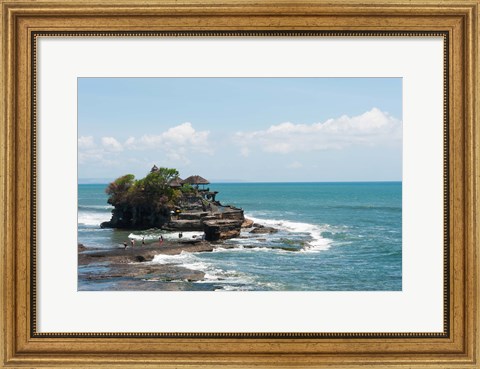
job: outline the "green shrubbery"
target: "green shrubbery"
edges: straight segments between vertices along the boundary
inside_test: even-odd
[[[108,203],[114,206],[112,213],[112,221],[107,223],[113,224],[118,227],[157,226],[161,225],[169,216],[170,211],[174,209],[178,204],[184,193],[196,192],[191,185],[185,185],[179,188],[169,187],[169,182],[178,177],[179,173],[176,169],[166,168],[159,168],[158,170],[151,172],[142,179],[136,180],[133,174],[128,174],[120,177],[108,185],[105,192],[109,195]]]
[[[184,183],[180,189],[181,192],[185,194],[191,194],[196,193],[196,189],[190,184],[186,183]]]
[[[158,207],[167,206],[174,206],[176,200],[180,197],[182,192],[177,189],[172,188],[167,184],[173,179],[178,177],[178,170],[169,168],[160,168],[158,171],[152,172],[142,179],[136,180],[133,174],[128,174],[118,178],[107,186],[106,192],[109,196],[108,203],[116,207],[128,205],[133,206]]]

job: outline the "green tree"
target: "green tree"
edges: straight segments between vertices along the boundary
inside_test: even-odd
[[[128,174],[118,178],[107,186],[106,192],[109,196],[108,203],[114,206],[125,204],[129,201],[129,195],[130,189],[135,186],[135,178],[133,174]]]
[[[179,197],[179,193],[169,186],[169,182],[174,178],[178,177],[179,173],[176,169],[160,167],[157,171],[151,172],[145,177],[136,181],[134,176],[130,174],[118,178],[107,187],[106,192],[109,196],[108,203],[117,206],[121,206],[128,205],[137,207],[139,206],[149,208],[153,206],[158,210],[163,206],[170,205],[174,205],[174,203]]]
[[[196,190],[191,184],[187,183],[185,183],[180,189],[181,192],[186,194],[191,193],[195,193],[196,191]]]
[[[149,173],[143,180],[143,187],[146,194],[150,197],[157,197],[163,195],[169,197],[170,193],[170,188],[168,182],[173,178],[171,174],[161,169],[167,169],[165,168],[160,168],[158,171]],[[178,177],[178,172],[175,170],[173,170],[177,175]]]

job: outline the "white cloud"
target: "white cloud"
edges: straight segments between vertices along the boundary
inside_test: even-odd
[[[114,137],[101,137],[101,146],[95,147],[92,136],[83,136],[79,138],[79,150],[78,157],[79,163],[83,164],[89,162],[101,165],[107,163],[112,160],[118,160],[119,152],[124,151],[128,156],[128,151],[151,151],[158,159],[163,157],[173,163],[186,165],[190,163],[190,156],[198,153],[213,154],[213,148],[209,141],[209,131],[196,131],[191,123],[188,122],[172,127],[157,135],[144,135],[140,137],[129,137],[123,144]]]
[[[140,139],[132,141],[130,137],[131,142],[134,142],[137,149],[150,149],[155,148],[155,149],[167,147],[168,148],[188,148],[194,151],[197,151],[210,153],[211,149],[208,141],[209,131],[196,131],[190,122],[186,122],[184,123],[170,128],[166,131],[158,135],[143,135]]]
[[[93,136],[80,136],[78,139],[78,163],[82,164],[90,162],[94,162],[99,163],[103,161],[104,153],[104,149],[96,146],[94,140]]]
[[[122,146],[114,137],[102,137],[101,142],[102,146],[96,146],[92,136],[81,136],[78,140],[78,160],[79,164],[91,163],[96,165],[107,166],[111,166],[115,164],[115,161],[112,155],[117,155],[118,152],[123,150]]]
[[[123,149],[122,145],[114,138],[112,137],[102,137],[101,141],[104,148],[108,151],[122,151]]]
[[[296,124],[287,122],[272,126],[265,130],[249,132],[236,132],[235,139],[241,147],[241,152],[252,147],[259,147],[264,151],[268,152],[285,154],[297,151],[304,152],[331,149],[340,149],[350,146],[356,145],[373,146],[397,144],[401,142],[402,134],[402,122],[377,108],[374,108],[358,116],[350,117],[345,115],[335,119],[330,119],[324,122],[309,124]]]
[[[87,149],[92,148],[95,146],[93,138],[93,136],[80,136],[78,139],[78,148],[81,149]]]
[[[177,145],[199,145],[201,146],[205,144],[209,133],[206,131],[200,132],[196,132],[189,121],[180,125],[171,128],[164,132],[161,136],[164,140],[170,143]]]
[[[128,148],[134,147],[136,141],[134,137],[129,137],[125,142],[125,146]]]
[[[162,133],[155,135],[144,135],[139,138],[129,137],[125,143],[125,147],[131,150],[156,150],[165,153],[168,159],[174,162],[186,164],[190,163],[189,156],[192,153],[198,153],[213,154],[213,148],[209,141],[209,131],[196,131],[190,122],[186,122],[176,126],[172,127]]]
[[[84,164],[90,162],[99,162],[103,160],[103,154],[101,150],[94,149],[92,150],[79,150],[78,155],[78,161],[80,164]]]

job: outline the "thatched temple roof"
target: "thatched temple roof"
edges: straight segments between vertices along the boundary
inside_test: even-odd
[[[198,175],[194,175],[187,178],[183,181],[183,183],[194,184],[192,185],[205,184],[209,184],[210,182],[206,179]]]
[[[177,177],[169,181],[168,185],[171,187],[181,187],[184,182],[180,177]]]

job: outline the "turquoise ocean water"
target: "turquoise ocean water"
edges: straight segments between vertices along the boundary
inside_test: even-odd
[[[210,253],[181,254],[172,256],[162,255],[155,257],[153,263],[174,264],[205,272],[205,280],[191,284],[193,290],[314,291],[397,291],[402,289],[402,182],[370,182],[366,183],[226,183],[209,185],[210,190],[220,191],[216,198],[224,205],[230,204],[243,208],[247,217],[261,224],[277,228],[279,232],[272,234],[251,234],[245,231],[240,238],[223,241],[234,248],[222,248]],[[83,184],[78,186],[78,242],[90,247],[105,248],[117,247],[128,238],[136,238],[154,242],[162,232],[165,238],[176,238],[178,234],[171,234],[157,230],[133,231],[101,229],[98,224],[110,219],[112,207],[107,204],[106,185]],[[99,289],[90,281],[79,279],[81,289]],[[187,233],[183,236],[188,237],[197,233]]]

